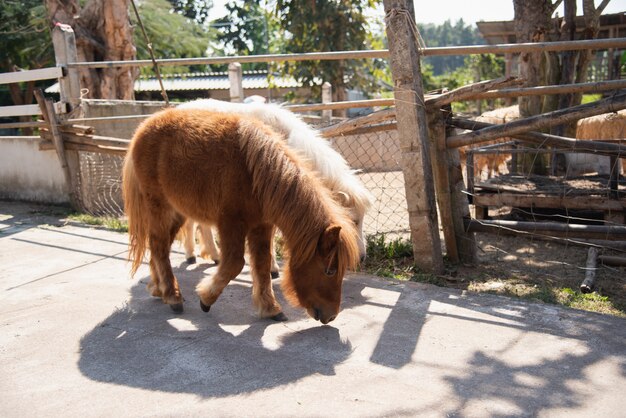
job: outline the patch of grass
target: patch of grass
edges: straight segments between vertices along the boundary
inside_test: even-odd
[[[562,288],[557,291],[556,295],[558,303],[572,308],[621,316],[626,316],[619,308],[615,306],[608,296],[603,296],[595,292],[585,294],[577,290],[574,290],[570,288]]]
[[[407,280],[411,279],[414,273],[412,244],[407,240],[399,238],[392,240],[388,240],[384,234],[379,235],[371,235],[366,237],[367,258],[361,266],[361,270],[370,274],[385,277]]]
[[[581,104],[584,104],[597,101],[602,99],[602,94],[584,94],[582,97]]]
[[[87,214],[79,213],[74,213],[67,216],[67,219],[74,222],[82,223],[88,225],[96,226],[100,226],[113,231],[120,232],[128,232],[128,226],[127,222],[113,217],[100,217]]]

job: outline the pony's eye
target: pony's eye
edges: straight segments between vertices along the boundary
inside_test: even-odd
[[[324,273],[325,273],[325,275],[330,277],[335,275],[337,273],[337,269],[329,268],[327,268]]]

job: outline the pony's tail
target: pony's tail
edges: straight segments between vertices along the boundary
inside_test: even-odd
[[[123,191],[124,209],[128,220],[129,244],[128,260],[132,261],[131,276],[135,274],[142,262],[147,248],[148,227],[145,221],[148,217],[141,215],[145,213],[145,199],[140,190],[138,182],[135,175],[135,171],[130,150],[125,159],[123,170]]]

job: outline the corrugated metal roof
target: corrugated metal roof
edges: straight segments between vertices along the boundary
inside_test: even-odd
[[[162,75],[163,84],[166,91],[227,90],[230,88],[230,84],[227,73],[187,73],[185,74],[168,74]],[[270,83],[266,72],[244,72],[242,82],[244,89],[265,89],[270,87]],[[134,82],[134,92],[152,92],[161,90],[158,80],[154,77],[140,78]],[[273,88],[297,88],[303,86],[292,77],[285,77],[274,75],[271,83]],[[45,90],[46,93],[59,93],[59,85],[56,83]]]

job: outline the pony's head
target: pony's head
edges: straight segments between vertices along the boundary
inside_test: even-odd
[[[300,260],[292,254],[284,271],[281,284],[284,295],[292,305],[304,307],[310,316],[326,324],[335,319],[340,309],[342,283],[346,270],[355,268],[358,262],[359,256],[356,231],[349,225],[331,224],[323,230],[315,246],[313,255],[305,261]]]

